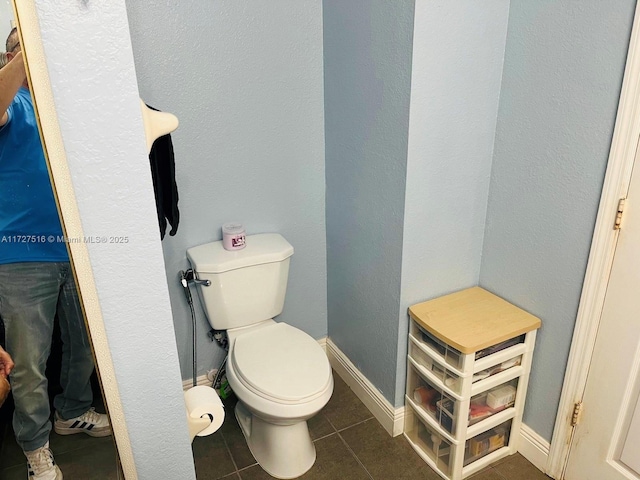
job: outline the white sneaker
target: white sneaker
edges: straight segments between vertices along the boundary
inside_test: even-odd
[[[80,416],[69,420],[63,420],[56,411],[55,416],[54,429],[57,434],[62,435],[69,435],[79,433],[84,433],[93,437],[103,437],[111,435],[112,432],[107,414],[97,413],[93,407]]]
[[[24,453],[27,458],[28,480],[63,480],[63,474],[56,464],[52,453],[49,447],[49,441],[42,447],[32,451],[25,451]]]

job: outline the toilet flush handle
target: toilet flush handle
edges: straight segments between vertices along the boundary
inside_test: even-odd
[[[196,273],[193,269],[189,269],[185,271],[180,271],[179,273],[183,287],[187,289],[188,282],[192,282],[199,285],[208,286],[212,285],[210,280],[201,280],[196,277]]]

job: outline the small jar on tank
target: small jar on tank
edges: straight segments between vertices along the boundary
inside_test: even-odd
[[[223,241],[223,245],[224,249],[233,251],[243,249],[246,245],[245,229],[243,225],[239,223],[227,223],[222,225]]]

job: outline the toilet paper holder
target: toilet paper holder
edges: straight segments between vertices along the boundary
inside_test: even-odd
[[[194,438],[201,432],[205,430],[210,424],[212,419],[208,415],[207,418],[202,417],[196,418],[192,418],[187,410],[186,414],[189,430],[190,437],[190,441],[193,442]]]
[[[218,430],[222,425],[225,416],[224,407],[220,398],[215,390],[209,386],[195,386],[184,392],[185,402],[185,408],[191,443],[196,436],[206,436],[211,434]]]

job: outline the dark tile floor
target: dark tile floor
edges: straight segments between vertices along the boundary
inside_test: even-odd
[[[428,467],[413,450],[403,436],[391,438],[345,383],[334,373],[335,383],[334,394],[325,408],[308,423],[317,451],[317,459],[314,467],[300,478],[307,480],[394,480],[398,479],[435,480],[441,478]],[[194,439],[193,449],[198,480],[214,479],[241,480],[272,479],[256,463],[249,451],[232,411],[234,399],[227,402],[227,416],[221,429],[212,435]],[[67,480],[117,479],[114,444],[110,438],[94,439],[80,435],[64,437],[52,433],[51,446]],[[545,480],[549,479],[517,453],[473,476],[473,480]],[[26,479],[25,459],[13,438],[10,426],[5,425],[5,432],[0,431],[0,478],[4,480]]]
[[[98,438],[91,438],[83,434],[66,436],[61,436],[52,432],[50,439],[50,445],[57,463],[63,472],[65,479],[74,480],[88,480],[92,479],[117,480],[117,461],[114,441],[112,437]],[[0,480],[23,480],[27,479],[26,460],[22,451],[15,441],[11,425],[5,423],[0,426]]]

